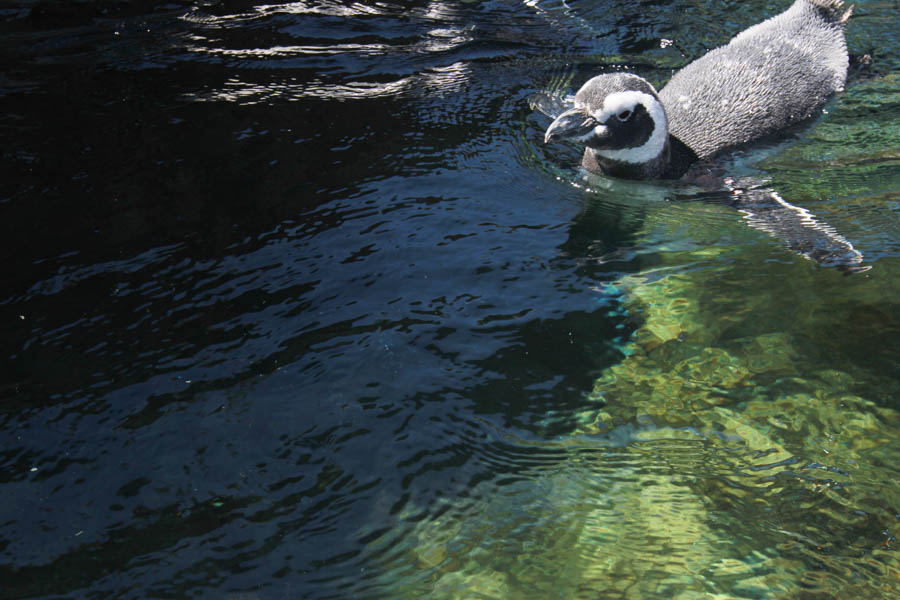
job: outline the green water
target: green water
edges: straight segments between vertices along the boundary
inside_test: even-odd
[[[432,598],[895,598],[900,592],[900,557],[897,552],[900,446],[900,415],[894,407],[898,393],[897,360],[896,261],[881,261],[869,275],[847,278],[789,264],[777,270],[790,282],[777,288],[781,302],[773,302],[771,263],[728,264],[729,247],[715,246],[666,254],[667,264],[619,282],[629,299],[628,309],[644,321],[627,348],[629,356],[597,380],[591,397],[597,408],[583,412],[581,430],[557,440],[530,444],[536,454],[557,457],[553,468],[536,468],[485,495],[476,488],[463,507],[450,507],[440,518],[411,526],[417,544],[401,559],[422,576],[421,586],[396,590],[400,597],[416,597],[431,589]],[[647,227],[670,228],[665,221]]]
[[[438,518],[418,520],[415,507],[401,514],[409,524],[409,547],[384,549],[384,567],[393,574],[410,573],[391,592],[403,598],[619,598],[726,599],[843,598],[892,599],[900,595],[900,423],[900,312],[898,308],[900,163],[900,84],[896,73],[859,82],[829,108],[829,114],[816,128],[761,162],[760,173],[792,201],[815,208],[816,216],[839,223],[848,238],[884,244],[866,257],[876,263],[870,272],[849,276],[789,256],[775,239],[748,247],[747,239],[761,236],[713,205],[657,206],[646,215],[631,259],[648,262],[640,274],[624,276],[604,291],[624,296],[626,314],[638,327],[623,349],[627,357],[597,378],[587,408],[579,413],[576,431],[549,441],[520,440],[497,431],[497,444],[510,444],[534,459],[534,467],[511,473],[506,481],[474,486],[469,495],[448,503]],[[600,190],[587,203],[608,201]]]

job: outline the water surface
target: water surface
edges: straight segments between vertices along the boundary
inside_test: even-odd
[[[549,120],[528,103],[537,92],[575,87],[597,72],[627,68],[661,86],[673,70],[786,5],[761,2],[351,2],[305,1],[282,4],[239,2],[102,3],[8,2],[1,9],[0,125],[4,141],[0,175],[0,311],[4,357],[0,390],[0,596],[7,598],[896,598],[898,584],[900,321],[898,308],[900,57],[895,3],[860,0],[847,33],[851,53],[872,55],[872,68],[826,106],[827,114],[774,146],[737,153],[723,168],[777,192],[851,242],[871,270],[850,276],[813,262],[749,223],[725,191],[582,178],[577,149],[540,143]]]

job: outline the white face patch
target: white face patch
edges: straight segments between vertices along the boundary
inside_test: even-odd
[[[642,104],[653,120],[654,128],[648,140],[642,145],[638,147],[616,150],[593,150],[594,154],[610,159],[623,162],[642,164],[658,157],[663,150],[668,136],[668,128],[666,116],[661,103],[653,96],[644,92],[636,91],[625,91],[610,93],[604,100],[602,108],[593,115],[596,120],[602,123],[625,111],[633,111],[638,104]],[[599,135],[605,134],[605,128],[602,124],[594,130]],[[604,131],[596,131],[602,128]]]

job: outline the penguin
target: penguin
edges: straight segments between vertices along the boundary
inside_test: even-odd
[[[573,140],[585,145],[582,166],[592,172],[628,179],[676,179],[684,176],[695,162],[704,161],[728,150],[775,134],[812,116],[831,95],[844,89],[849,63],[843,29],[852,12],[841,0],[796,0],[787,10],[738,34],[726,45],[713,50],[678,71],[658,94],[651,84],[639,76],[627,73],[602,74],[587,81],[574,96],[574,106],[559,115],[546,130],[544,141]]]

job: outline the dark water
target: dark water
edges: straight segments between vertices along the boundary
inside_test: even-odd
[[[548,119],[529,106],[535,92],[575,87],[598,71],[626,66],[661,85],[677,67],[787,5],[783,2],[342,2],[327,0],[265,5],[252,2],[5,2],[0,5],[0,121],[3,143],[0,177],[0,333],[5,358],[0,381],[0,598],[896,598],[900,592],[900,411],[900,287],[900,53],[896,2],[859,1],[847,34],[851,53],[872,55],[872,69],[827,106],[828,114],[778,146],[739,155],[725,167],[761,181],[850,241],[872,270],[848,277],[804,258],[748,222],[723,193],[677,189],[666,185],[580,179],[575,149],[540,144]]]

